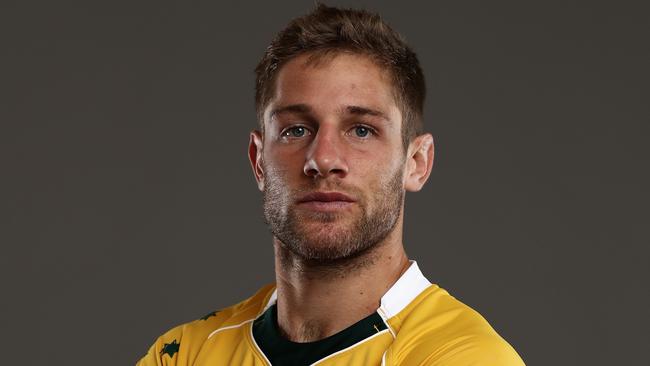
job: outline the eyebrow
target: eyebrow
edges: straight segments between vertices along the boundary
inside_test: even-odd
[[[270,119],[278,115],[287,113],[308,114],[312,113],[312,108],[305,104],[292,104],[294,105],[281,106],[273,109],[270,114]],[[347,114],[357,115],[360,116],[367,115],[381,118],[387,121],[391,121],[386,114],[378,110],[373,109],[366,107],[352,105],[354,106],[348,106],[343,109]]]
[[[355,115],[367,115],[376,117],[380,117],[386,121],[390,121],[390,120],[386,114],[380,111],[365,107],[359,106],[349,106],[345,108],[347,112],[347,113]]]
[[[294,105],[281,106],[273,109],[269,115],[269,119],[273,119],[276,116],[281,114],[290,113],[305,114],[309,114],[312,109],[308,105],[304,104],[292,104]]]

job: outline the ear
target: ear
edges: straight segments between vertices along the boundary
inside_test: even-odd
[[[250,133],[250,138],[248,150],[248,155],[251,165],[259,190],[263,191],[265,186],[264,181],[264,175],[262,154],[263,150],[263,138],[260,132],[255,130]]]
[[[427,180],[431,172],[434,158],[434,144],[432,134],[426,133],[416,137],[409,145],[406,164],[405,181],[405,190],[412,192],[416,192],[420,190]]]

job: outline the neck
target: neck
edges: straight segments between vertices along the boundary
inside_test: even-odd
[[[278,319],[279,328],[285,337],[294,342],[308,342],[318,340],[337,333],[376,311],[380,304],[381,298],[408,267],[410,263],[403,248],[401,237],[401,224],[383,241],[371,249],[353,258],[330,262],[326,264],[299,258],[287,249],[276,238],[274,241],[276,268]]]

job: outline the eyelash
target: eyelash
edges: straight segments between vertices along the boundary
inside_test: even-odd
[[[307,127],[303,125],[295,125],[287,128],[281,131],[280,136],[280,137],[284,139],[290,138],[293,137],[289,135],[291,131],[297,128],[302,128],[306,131],[311,134],[311,130]],[[369,134],[375,136],[377,135],[377,131],[373,128],[367,125],[363,124],[358,124],[353,126],[352,126],[351,130],[358,128],[363,128],[368,130]],[[357,136],[357,138],[363,139],[367,139],[367,137],[361,137]],[[297,138],[303,137],[301,136],[299,137],[294,137]]]

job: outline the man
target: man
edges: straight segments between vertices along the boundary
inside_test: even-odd
[[[507,365],[524,365],[516,352],[496,333],[481,316],[426,279],[415,262],[408,259],[402,243],[404,191],[419,191],[430,175],[433,159],[433,137],[422,131],[422,113],[425,90],[424,78],[416,57],[399,36],[375,15],[363,11],[343,10],[319,5],[312,13],[294,20],[274,39],[257,68],[256,100],[260,130],[250,133],[249,156],[257,185],[264,195],[264,215],[272,233],[275,253],[276,283],[263,288],[247,300],[169,331],[157,340],[138,365]]]

